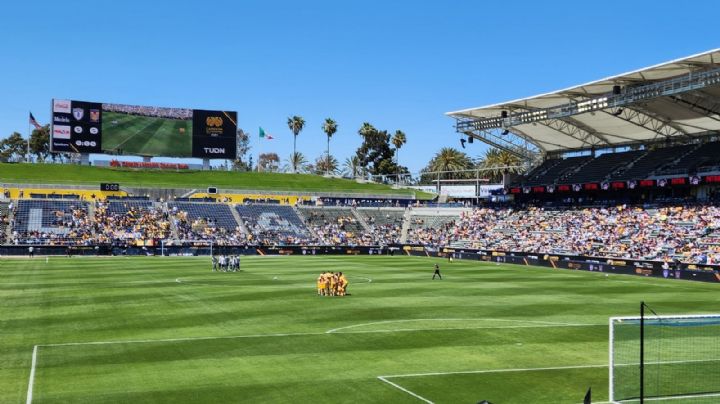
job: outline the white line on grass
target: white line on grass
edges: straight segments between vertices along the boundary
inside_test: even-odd
[[[53,343],[45,344],[39,344],[40,347],[77,346],[88,345],[100,345],[123,344],[173,342],[209,340],[233,339],[285,337],[300,336],[313,336],[331,334],[356,334],[379,333],[408,332],[456,330],[491,329],[533,328],[574,327],[606,326],[606,324],[569,324],[547,325],[541,324],[537,325],[513,326],[492,326],[470,327],[427,328],[405,329],[360,330],[356,331],[344,331],[336,332],[340,329],[329,330],[324,332],[273,333],[266,334],[231,335],[225,336],[188,337],[178,338],[134,340],[89,341],[81,342]]]
[[[720,393],[705,393],[703,394],[694,394],[673,396],[657,397],[647,397],[643,399],[646,401],[667,401],[681,399],[689,399],[709,397],[720,397]],[[638,398],[634,399],[622,400],[616,401],[616,403],[633,402],[638,402],[641,400]]]
[[[35,345],[33,349],[30,374],[27,393],[26,404],[31,404],[33,396],[33,389],[37,359],[38,345]]]
[[[423,397],[397,384],[388,380],[384,377],[382,376],[378,376],[377,378],[382,381],[408,394],[426,403],[430,404],[434,404],[434,402]]]
[[[607,364],[597,365],[578,365],[564,366],[548,367],[526,368],[515,368],[493,369],[480,370],[462,371],[440,372],[417,373],[411,374],[386,375],[380,377],[391,379],[389,378],[401,378],[414,377],[435,376],[452,375],[465,374],[484,374],[497,373],[518,372],[539,371],[560,370],[609,367]]]
[[[589,324],[579,324],[555,322],[538,321],[528,320],[499,319],[485,318],[441,318],[439,319],[412,319],[388,320],[376,322],[362,323],[337,328],[326,331],[326,333],[334,333],[338,331],[354,328],[376,325],[382,324],[403,323],[407,322],[430,321],[495,321],[506,322],[525,323],[538,324],[546,326],[584,326]],[[496,327],[487,327],[490,328],[498,328]]]
[[[566,325],[530,325],[488,326],[464,327],[448,327],[426,328],[389,329],[369,330],[345,331],[334,332],[330,334],[356,334],[377,333],[415,332],[426,331],[462,330],[498,329],[512,329],[535,328],[554,328],[577,327],[589,327],[608,326],[605,324],[570,324]]]

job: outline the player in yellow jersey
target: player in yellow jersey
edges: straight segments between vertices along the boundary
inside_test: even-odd
[[[329,287],[330,292],[330,296],[335,296],[337,291],[337,275],[331,272],[331,274],[329,278],[329,282],[330,288]]]
[[[346,277],[345,276],[342,272],[339,273],[338,286],[338,291],[339,296],[345,296],[346,294],[346,290],[348,282]]]
[[[324,283],[324,277],[325,273],[323,272],[317,279],[317,294],[320,296],[322,296],[325,288]]]

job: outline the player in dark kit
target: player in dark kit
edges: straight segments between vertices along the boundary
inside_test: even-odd
[[[440,273],[439,265],[437,264],[435,264],[434,269],[434,273],[432,279],[434,280],[437,275],[441,281],[442,279],[442,277]]]

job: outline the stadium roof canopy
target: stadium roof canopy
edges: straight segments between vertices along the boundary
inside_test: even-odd
[[[548,93],[486,106],[446,113],[457,120],[456,131],[503,149],[516,150],[528,142],[537,149],[532,152],[555,152],[624,146],[629,144],[646,143],[665,139],[688,140],[698,136],[720,132],[720,48],[710,51],[580,85]]]

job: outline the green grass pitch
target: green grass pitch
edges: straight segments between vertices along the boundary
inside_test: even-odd
[[[134,154],[154,156],[167,156],[188,157],[192,155],[192,120],[179,120],[138,116],[107,111],[103,113],[102,134],[102,144],[103,150],[114,151],[121,148],[125,154]]]
[[[252,257],[243,257],[241,273],[211,273],[207,257],[64,258],[0,259],[0,402],[22,403],[31,386],[33,403],[183,403],[188,402],[319,403],[475,403],[484,398],[495,403],[580,403],[588,386],[593,388],[594,401],[607,401],[608,317],[637,315],[639,300],[646,300],[661,314],[720,312],[720,285],[638,277],[465,261],[448,262],[424,257],[317,256],[313,257]],[[316,296],[315,279],[322,270],[342,271],[349,275],[351,296],[333,298]],[[445,279],[431,281],[433,263],[439,262]],[[33,347],[38,346],[31,384]]]

